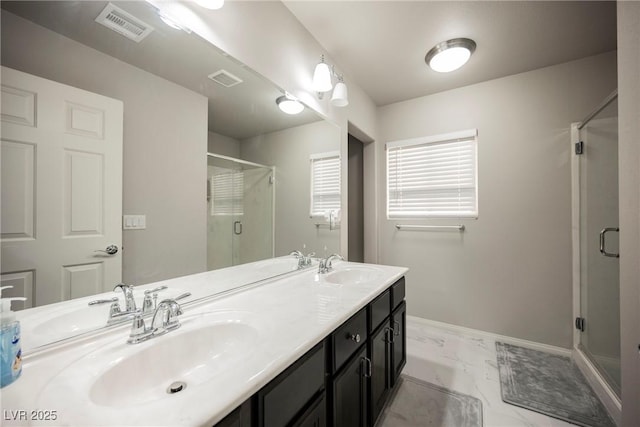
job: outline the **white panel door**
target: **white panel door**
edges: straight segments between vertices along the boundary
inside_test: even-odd
[[[2,67],[1,141],[1,271],[3,284],[20,282],[20,286],[6,291],[5,295],[23,295],[30,298],[25,307],[41,305],[110,290],[121,281],[122,162],[123,104],[119,101],[8,68]],[[101,251],[111,244],[119,250],[113,256]]]

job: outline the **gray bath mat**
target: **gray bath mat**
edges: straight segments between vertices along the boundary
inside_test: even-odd
[[[394,391],[376,426],[381,427],[424,427],[428,426],[439,427],[482,427],[482,404],[480,400],[474,397],[458,393],[439,386],[418,380],[409,376],[401,375],[399,382]]]
[[[552,354],[503,343],[496,342],[496,346],[502,397],[503,401],[581,426],[590,427],[615,427],[614,423],[578,368],[569,357]]]

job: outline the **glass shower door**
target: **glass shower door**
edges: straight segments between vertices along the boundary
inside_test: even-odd
[[[207,206],[208,212],[207,247],[207,269],[211,270],[260,260],[273,257],[273,221],[274,207],[273,168],[233,158],[208,154]]]
[[[583,321],[580,343],[582,349],[616,393],[620,396],[620,322],[618,236],[618,139],[617,100],[614,100],[586,124],[580,131],[580,139],[583,143],[583,153],[580,157],[580,211],[581,317]]]

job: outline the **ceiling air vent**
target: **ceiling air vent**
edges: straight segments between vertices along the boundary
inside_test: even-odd
[[[153,31],[153,27],[147,24],[125,11],[109,2],[105,8],[95,20],[97,22],[126,37],[136,42],[140,42],[142,40]]]
[[[243,80],[223,69],[209,75],[209,78],[217,83],[222,85],[226,87],[230,87],[234,86],[243,82]]]

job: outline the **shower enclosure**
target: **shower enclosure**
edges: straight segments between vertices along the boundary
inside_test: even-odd
[[[274,191],[273,179],[275,172],[274,168],[208,152],[207,181],[207,269],[209,270],[221,268],[274,257]]]
[[[599,375],[609,393],[613,392],[619,400],[621,387],[620,354],[620,322],[618,230],[618,126],[617,91],[613,91],[582,123],[573,125],[572,132],[575,154],[574,167],[574,272],[579,278],[579,300],[576,295],[579,309],[576,319],[577,350],[585,356]]]

